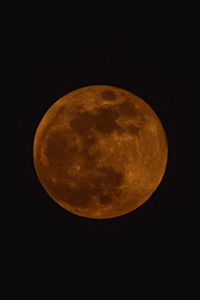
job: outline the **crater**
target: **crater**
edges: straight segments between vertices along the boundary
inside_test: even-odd
[[[103,90],[105,91],[101,92],[101,96],[103,100],[112,101],[116,99],[117,98],[115,93],[113,91],[109,90]]]

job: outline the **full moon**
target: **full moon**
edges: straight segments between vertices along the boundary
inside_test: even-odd
[[[84,217],[98,219],[114,218],[131,212],[147,201],[160,184],[166,169],[168,153],[168,147],[166,135],[160,120],[149,104],[134,94],[121,88],[107,85],[90,85],[70,92],[55,102],[45,113],[38,126],[35,134],[33,146],[33,160],[36,173],[41,184],[49,196],[62,207],[72,213]]]

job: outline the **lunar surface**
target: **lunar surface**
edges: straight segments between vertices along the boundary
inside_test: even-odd
[[[35,134],[33,149],[33,158],[35,170],[40,182],[50,197],[65,209],[74,214],[85,217],[98,219],[111,218],[127,214],[143,204],[149,198],[159,185],[166,169],[168,150],[166,135],[160,120],[150,106],[144,101],[130,92],[114,86],[97,85],[80,88],[69,93],[58,100],[48,109],[40,122]]]

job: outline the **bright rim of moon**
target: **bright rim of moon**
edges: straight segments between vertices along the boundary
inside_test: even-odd
[[[33,148],[33,158],[35,170],[40,182],[50,197],[65,209],[74,214],[85,217],[99,219],[112,218],[126,214],[134,210],[148,200],[152,193],[156,190],[162,179],[166,169],[168,153],[168,145],[164,129],[158,117],[149,105],[143,100],[132,93],[118,87],[103,85],[94,85],[80,88],[69,93],[58,100],[48,109],[40,122],[35,134]]]

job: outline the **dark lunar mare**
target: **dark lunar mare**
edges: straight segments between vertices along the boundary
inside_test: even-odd
[[[134,118],[138,113],[138,112],[134,105],[127,101],[121,104],[104,109],[105,108],[100,108],[97,115],[88,112],[76,113],[74,117],[69,123],[71,130],[58,131],[52,134],[47,144],[46,154],[50,161],[50,162],[57,174],[59,174],[61,179],[57,182],[55,190],[52,185],[52,191],[55,197],[61,201],[65,201],[75,207],[87,207],[89,204],[93,196],[100,198],[100,203],[105,205],[111,203],[114,197],[120,197],[120,187],[124,180],[124,173],[114,171],[112,167],[105,167],[103,166],[98,168],[96,162],[100,155],[98,151],[92,154],[88,152],[96,142],[95,132],[97,131],[104,135],[109,135],[115,130],[120,134],[125,131],[116,123],[116,119],[122,114],[128,118]],[[86,171],[85,176],[74,177],[66,172],[66,168],[70,169],[76,157],[83,155],[84,167]],[[75,133],[80,137],[83,147],[83,151],[79,150],[76,145],[74,133]],[[101,96],[114,101],[115,98],[111,91],[104,91]],[[137,134],[139,129],[135,125],[130,125],[128,129],[130,134]],[[74,181],[79,187],[75,189],[65,182]],[[54,161],[56,161],[56,165],[54,165]]]
[[[93,115],[87,112],[81,113],[76,113],[75,117],[71,120],[70,124],[72,131],[76,132],[79,136],[82,142],[84,148],[82,154],[84,158],[85,165],[84,166],[85,170],[89,170],[89,172],[85,179],[84,184],[80,178],[79,185],[80,189],[76,193],[76,195],[72,193],[66,193],[66,201],[71,204],[79,206],[87,206],[89,200],[92,196],[99,197],[101,204],[109,204],[112,200],[114,196],[119,196],[119,186],[123,183],[124,177],[123,173],[114,171],[112,167],[97,167],[96,161],[99,156],[98,152],[91,155],[89,152],[90,148],[96,143],[95,131],[98,131],[102,134],[111,134],[115,130],[120,131],[121,129],[115,121],[119,115],[118,111],[112,108],[102,109],[102,107],[99,111],[98,115]],[[75,195],[77,200],[73,199]]]
[[[105,89],[105,90],[101,92],[101,96],[103,100],[111,101],[116,100],[117,97],[115,93],[112,91],[108,89]]]

